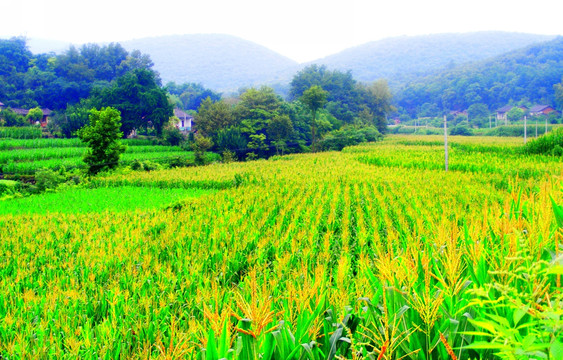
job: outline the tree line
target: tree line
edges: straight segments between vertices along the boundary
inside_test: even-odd
[[[472,107],[479,112],[485,107],[489,114],[506,105],[525,105],[529,107],[536,104],[557,105],[557,88],[553,86],[561,81],[563,74],[563,36],[549,42],[537,44],[488,60],[454,67],[414,80],[397,92],[396,103],[402,117],[406,119],[417,117],[429,117],[440,116],[445,112],[466,110]]]
[[[174,130],[169,121],[173,114],[173,108],[177,107],[195,114],[195,127],[199,136],[207,139],[198,141],[201,147],[221,152],[229,151],[240,157],[265,157],[275,153],[300,152],[317,145],[319,149],[338,149],[353,143],[376,139],[387,130],[387,115],[393,110],[391,93],[386,82],[382,80],[367,84],[357,82],[349,72],[331,71],[324,66],[312,65],[297,73],[291,81],[289,99],[283,99],[270,86],[242,89],[228,97],[193,83],[180,84],[170,83],[162,86],[159,75],[154,69],[150,57],[137,51],[127,52],[118,44],[100,45],[90,44],[77,48],[72,46],[62,54],[45,54],[33,55],[28,49],[24,38],[0,40],[0,98],[6,106],[30,108],[39,106],[56,110],[50,125],[52,131],[66,137],[76,136],[79,130],[88,124],[91,109],[113,108],[119,111],[121,119],[121,132],[125,137],[134,131],[149,133],[157,136],[170,135]],[[315,103],[309,95],[321,96],[322,101]]]

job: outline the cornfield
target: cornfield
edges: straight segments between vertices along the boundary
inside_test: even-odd
[[[0,215],[0,355],[5,358],[134,359],[503,359],[562,358],[563,298],[561,294],[563,214],[563,166],[560,158],[516,155],[516,142],[486,143],[481,139],[453,140],[450,172],[441,170],[443,148],[416,137],[391,137],[380,143],[349,148],[341,152],[295,155],[245,163],[215,164],[209,166],[114,175],[91,182],[92,187],[185,188],[218,189],[164,208],[82,214]]]

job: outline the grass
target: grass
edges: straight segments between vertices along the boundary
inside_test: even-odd
[[[107,187],[94,189],[86,188],[72,188],[58,193],[47,193],[21,198],[12,199],[1,203],[0,214],[26,214],[43,215],[51,213],[68,214],[100,213],[105,211],[116,212],[156,209],[165,207],[183,201],[214,193],[214,190],[196,189],[166,189],[146,187]]]

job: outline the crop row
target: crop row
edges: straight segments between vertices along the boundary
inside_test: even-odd
[[[67,169],[85,167],[81,155],[72,157],[58,157],[42,160],[15,162],[12,161],[5,164],[0,164],[2,171],[7,174],[32,174],[39,169],[43,168],[56,170],[64,167]],[[165,148],[159,147],[149,147],[154,152],[126,152],[121,156],[120,163],[126,165],[131,163],[136,160],[140,161],[144,161],[148,160],[160,163],[166,163],[171,160],[176,159],[182,159],[192,163],[194,159],[193,152],[189,152],[178,150],[158,151]]]
[[[543,174],[525,179],[481,171],[444,171],[428,167],[381,166],[357,161],[358,156],[375,157],[392,149],[407,162],[418,151],[434,158],[434,147],[403,146],[386,142],[341,153],[306,154],[272,160],[114,175],[96,180],[96,186],[159,186],[182,187],[202,181],[236,185],[164,210],[110,214],[45,214],[39,221],[36,215],[5,215],[0,218],[0,309],[0,355],[12,358],[101,358],[310,359],[474,359],[513,358],[522,353],[532,357],[557,358],[562,334],[559,253],[562,234],[554,216],[554,205],[563,203],[563,165],[547,158]],[[504,168],[528,166],[538,159],[506,156]],[[482,157],[471,155],[475,166],[487,163],[494,152]],[[506,187],[489,186],[506,177]]]
[[[0,152],[0,164],[11,162],[34,161],[52,159],[75,158],[82,157],[86,152],[88,148],[80,147],[63,147],[59,148],[44,148],[20,150],[13,150]],[[166,146],[132,146],[127,148],[125,154],[154,153],[167,153],[171,152],[178,153],[183,151],[180,147]]]
[[[55,148],[78,147],[86,147],[86,144],[77,138],[66,139],[46,138],[39,138],[35,139],[0,139],[0,150],[36,149],[45,148]],[[146,139],[123,139],[122,142],[129,147],[138,146],[147,146],[154,145],[152,140]]]

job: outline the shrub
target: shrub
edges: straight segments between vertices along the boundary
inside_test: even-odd
[[[471,130],[464,124],[461,124],[457,125],[450,130],[450,135],[456,136],[454,135],[463,136],[472,136],[473,134]]]
[[[89,173],[93,175],[101,171],[113,169],[117,167],[122,153],[125,152],[126,147],[119,141],[123,134],[120,130],[121,124],[121,116],[119,110],[110,107],[106,107],[99,111],[93,108],[90,112],[89,124],[78,131],[78,135],[83,142],[87,143],[90,149],[84,156],[83,160],[89,167]]]
[[[562,151],[563,147],[563,128],[559,128],[555,130],[530,141],[525,145],[524,151],[528,154],[544,154],[548,155],[561,156]]]
[[[319,142],[319,148],[323,150],[334,150],[341,151],[344,147],[356,145],[368,141],[376,141],[382,136],[375,127],[367,127],[358,129],[353,127],[344,127],[344,128],[330,132],[323,140]]]
[[[36,172],[35,177],[36,185],[39,191],[44,191],[48,189],[56,189],[58,186],[66,181],[66,177],[63,174],[64,170],[59,172],[56,172],[50,169],[41,169]]]

